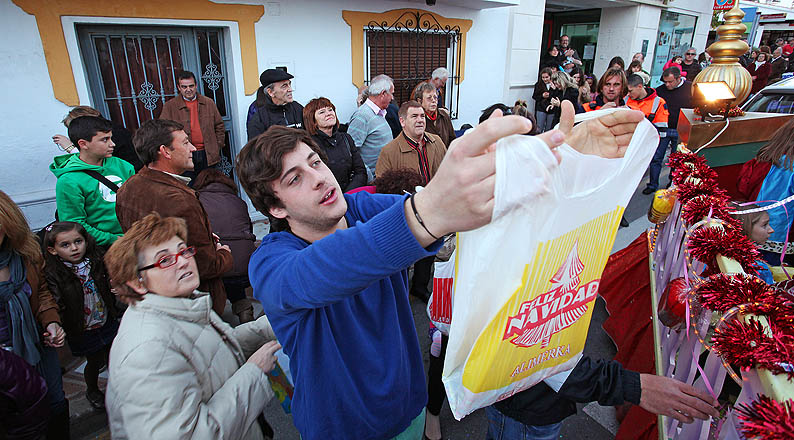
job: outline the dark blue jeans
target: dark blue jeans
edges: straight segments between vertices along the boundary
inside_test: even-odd
[[[555,440],[559,438],[561,426],[561,422],[547,425],[526,425],[511,418],[503,414],[492,406],[485,407],[485,409],[489,425],[486,440]]]
[[[650,172],[649,182],[647,187],[653,190],[659,189],[659,178],[668,146],[674,151],[678,143],[678,132],[674,129],[667,129],[667,136],[661,138],[658,146],[649,166]]]
[[[47,397],[49,401],[52,414],[56,414],[62,411],[66,408],[66,402],[63,387],[61,367],[56,349],[50,347],[43,346],[41,355],[41,365],[42,375],[46,382],[48,389]]]

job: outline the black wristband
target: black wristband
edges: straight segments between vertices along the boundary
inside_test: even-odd
[[[436,236],[428,230],[417,210],[415,205],[414,198],[414,197],[416,193],[415,193],[410,196],[410,202],[413,213],[415,217],[418,222],[424,229],[428,234],[436,240],[440,240],[440,238]]]

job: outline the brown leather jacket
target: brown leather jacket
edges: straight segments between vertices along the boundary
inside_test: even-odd
[[[197,94],[199,119],[199,122],[204,141],[204,147],[207,157],[207,164],[211,166],[220,161],[220,152],[225,143],[225,127],[222,118],[214,101],[203,95]],[[166,102],[163,106],[159,119],[167,119],[176,121],[182,124],[185,132],[192,141],[190,129],[190,114],[187,105],[180,94]]]
[[[226,295],[221,276],[233,268],[233,259],[231,253],[224,250],[217,251],[209,219],[195,191],[179,180],[163,172],[145,166],[138,173],[127,180],[117,193],[116,212],[120,225],[125,232],[138,220],[152,212],[156,212],[165,217],[171,216],[185,219],[188,229],[188,245],[195,247],[197,251],[196,258],[201,282],[199,290],[211,293],[213,301],[213,309],[220,315],[225,307]]]
[[[381,151],[376,166],[376,175],[380,175],[389,170],[409,169],[419,173],[419,160],[417,152],[409,145],[403,132],[393,140],[384,146]],[[440,137],[434,134],[425,132],[426,143],[425,147],[427,151],[431,179],[439,167],[447,149]]]
[[[41,268],[26,262],[26,269],[27,281],[31,288],[30,304],[32,312],[42,328],[44,330],[49,323],[56,322],[60,325],[61,321],[58,311],[58,305],[49,290]]]

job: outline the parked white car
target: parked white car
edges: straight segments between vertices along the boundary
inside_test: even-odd
[[[794,114],[794,77],[789,77],[767,86],[755,95],[741,107],[746,112],[761,112]]]

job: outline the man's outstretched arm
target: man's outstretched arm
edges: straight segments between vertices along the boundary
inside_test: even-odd
[[[408,199],[404,205],[408,225],[421,245],[426,246],[436,240],[430,234],[440,237],[448,233],[472,230],[491,222],[494,199],[495,175],[495,142],[506,136],[528,132],[532,127],[531,122],[525,118],[517,116],[491,118],[451,143],[450,147],[433,179],[429,182],[426,188],[415,196],[416,209],[424,223],[425,228],[418,222]],[[584,154],[591,154],[609,158],[623,157],[638,123],[644,118],[640,111],[622,110],[574,126],[574,110],[572,104],[566,101],[562,106],[560,130],[554,130],[538,135],[553,150],[567,140],[574,149]]]

